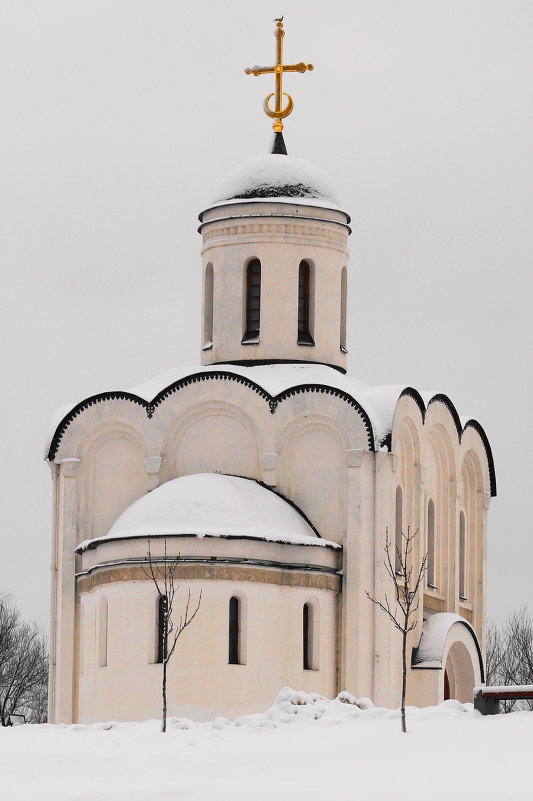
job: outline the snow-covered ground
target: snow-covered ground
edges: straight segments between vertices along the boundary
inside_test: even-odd
[[[224,719],[202,724],[174,718],[169,720],[169,732],[161,735],[158,721],[63,726],[59,725],[23,726],[0,730],[0,796],[7,801],[32,799],[62,801],[105,801],[117,799],[131,801],[166,801],[182,799],[202,801],[284,801],[289,798],[305,801],[344,799],[412,801],[531,801],[533,794],[530,760],[533,737],[533,713],[523,712],[484,718],[471,707],[451,700],[435,708],[408,709],[408,735],[400,733],[399,712],[373,707],[346,694],[334,701],[285,689],[266,713],[241,718],[232,723]]]

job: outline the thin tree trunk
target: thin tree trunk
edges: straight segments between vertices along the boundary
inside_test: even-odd
[[[404,629],[402,633],[402,681],[401,704],[401,714],[402,732],[406,734],[405,695],[406,697],[406,684],[407,668],[406,661],[407,639],[407,633]]]
[[[163,662],[162,694],[162,725],[161,730],[163,733],[166,732],[167,704],[167,695],[166,691],[167,679],[167,662],[166,657]]]

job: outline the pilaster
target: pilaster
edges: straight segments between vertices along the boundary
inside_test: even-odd
[[[262,482],[268,486],[275,487],[276,485],[276,471],[278,459],[278,454],[275,452],[266,452],[261,455]]]
[[[385,566],[385,540],[387,529],[393,547],[395,547],[395,536],[392,526],[393,515],[391,506],[394,493],[391,479],[397,465],[397,458],[391,452],[375,452],[375,497],[374,578],[374,598],[383,600],[386,593],[391,597],[391,586]],[[374,678],[373,697],[374,703],[386,705],[390,703],[391,678],[389,668],[392,651],[395,643],[391,641],[396,632],[392,630],[392,623],[377,605],[373,604],[374,628]]]
[[[374,594],[374,453],[361,450],[345,451],[347,475],[347,508],[346,537],[343,550],[343,586],[341,616],[341,651],[340,680],[341,686],[357,695],[373,697],[373,674],[374,630],[371,604],[364,591]]]
[[[78,544],[77,493],[76,478],[80,462],[78,458],[65,458],[58,465],[57,481],[56,548],[56,566],[55,597],[56,619],[54,637],[54,649],[52,657],[55,662],[54,669],[54,684],[52,722],[72,722],[73,708],[75,617],[75,555],[74,551]]]
[[[150,456],[145,458],[145,469],[147,477],[147,489],[149,493],[158,486],[160,482],[160,471],[162,463],[162,457],[158,456]]]
[[[448,548],[444,565],[448,565],[447,576],[447,585],[446,589],[447,597],[447,611],[459,614],[459,520],[460,506],[458,494],[458,481],[450,478],[448,490],[448,507],[450,510],[450,515],[448,523]]]

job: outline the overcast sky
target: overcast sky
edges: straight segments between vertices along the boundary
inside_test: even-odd
[[[209,203],[221,178],[236,164],[269,148],[272,125],[260,110],[272,78],[244,76],[244,67],[273,61],[273,18],[284,12],[286,60],[313,62],[315,71],[285,78],[296,108],[284,127],[289,153],[313,161],[326,171],[353,220],[349,290],[349,372],[371,384],[400,383],[447,392],[462,414],[475,416],[486,429],[494,451],[499,493],[489,513],[488,612],[497,619],[525,603],[533,610],[533,534],[531,530],[532,388],[531,290],[533,197],[533,3],[528,0],[408,0],[241,2],[149,0],[0,0],[0,256],[2,269],[1,316],[1,513],[0,587],[13,593],[24,614],[48,626],[52,479],[42,456],[49,419],[57,407],[103,390],[126,389],[172,366],[199,363],[201,265],[196,215]]]

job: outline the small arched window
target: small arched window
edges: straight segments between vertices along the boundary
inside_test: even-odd
[[[314,277],[312,273],[312,267],[308,261],[304,260],[300,262],[298,280],[298,336],[297,340],[299,345],[315,345],[312,335],[313,289]]]
[[[257,259],[252,259],[248,264],[246,268],[246,281],[245,285],[246,291],[245,322],[245,332],[242,340],[242,344],[258,344],[260,335],[260,316],[261,294],[261,262]]]
[[[314,666],[313,663],[313,606],[309,603],[305,603],[303,607],[303,670],[312,670]]]
[[[240,599],[234,596],[230,598],[229,607],[229,639],[228,660],[229,664],[241,664],[240,655],[240,630],[241,616]]]
[[[461,511],[459,519],[459,595],[462,600],[467,600],[467,583],[466,560],[466,554],[467,550],[466,543],[466,520],[464,512]]]
[[[156,621],[156,662],[162,664],[165,660],[167,656],[168,628],[168,622],[167,618],[168,610],[168,600],[166,596],[160,594],[157,596],[156,609],[157,618]]]
[[[204,333],[203,337],[204,341],[203,350],[207,350],[211,348],[213,343],[213,318],[214,296],[214,279],[213,266],[210,262],[206,268],[205,274],[204,293]]]
[[[347,305],[347,268],[343,266],[341,274],[341,301],[340,316],[341,320],[340,331],[340,348],[343,353],[347,353],[346,338],[346,327]]]
[[[436,569],[435,560],[436,556],[435,539],[435,509],[433,500],[430,499],[428,503],[427,516],[427,582],[429,587],[436,588]]]
[[[395,570],[396,574],[400,574],[402,570],[403,537],[403,494],[401,486],[397,486],[396,490],[395,507]]]
[[[108,602],[105,596],[100,599],[98,622],[98,666],[101,667],[107,666],[108,662]]]

